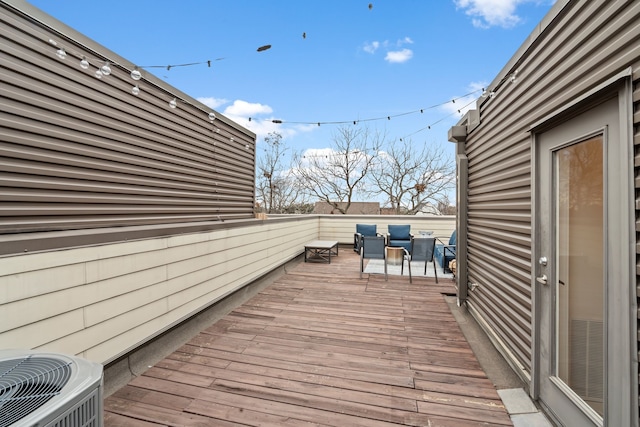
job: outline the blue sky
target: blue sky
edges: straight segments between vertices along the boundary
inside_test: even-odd
[[[454,157],[454,145],[447,142],[447,130],[462,116],[456,111],[480,95],[480,88],[488,85],[552,6],[553,0],[383,0],[375,1],[341,0],[307,1],[301,0],[164,0],[144,1],[30,0],[32,4],[134,63],[141,65],[172,65],[213,60],[210,68],[203,64],[185,67],[149,68],[149,72],[257,133],[259,144],[268,131],[277,131],[284,135],[286,144],[294,150],[313,150],[329,147],[336,125],[303,123],[336,122],[383,118],[366,122],[370,129],[386,132],[388,139],[402,139],[411,143],[442,145]],[[472,91],[474,96],[449,102]],[[257,47],[271,45],[269,50],[257,52]],[[272,119],[282,120],[283,124],[273,124]]]

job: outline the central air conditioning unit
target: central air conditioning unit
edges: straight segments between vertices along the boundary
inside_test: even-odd
[[[103,371],[102,365],[81,358],[45,352],[19,350],[0,350],[0,427],[103,427],[102,405]]]

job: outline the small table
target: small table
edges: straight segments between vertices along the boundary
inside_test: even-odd
[[[404,258],[404,247],[387,247],[387,258],[388,264],[393,265],[402,265]]]
[[[315,240],[305,244],[305,262],[320,262],[331,263],[331,256],[333,255],[338,256],[338,241],[331,241]]]

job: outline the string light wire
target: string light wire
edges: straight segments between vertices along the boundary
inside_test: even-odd
[[[177,101],[188,104],[206,113],[210,122],[212,112],[203,110],[199,107],[181,98],[176,97],[167,90],[148,80],[139,72],[140,69],[155,68],[164,68],[168,70],[175,67],[184,67],[201,65],[205,64],[211,68],[211,61],[219,61],[227,58],[222,57],[211,60],[180,64],[135,66],[130,70],[125,66],[106,57],[92,58],[69,51],[52,39],[48,39],[48,43],[57,49],[55,53],[61,61],[70,55],[79,60],[82,70],[96,63],[103,65],[96,65],[96,77],[107,76],[111,74],[110,65],[124,69],[135,82],[131,92],[137,96],[140,92],[139,81],[143,80],[173,97],[169,103],[170,108],[175,109]],[[422,114],[426,110],[431,110],[468,97],[481,92],[483,98],[493,98],[497,90],[507,79],[513,83],[517,81],[517,70],[502,79],[490,92],[488,97],[485,88],[475,90],[459,97],[426,107],[397,114],[353,120],[321,121],[291,121],[279,119],[263,119],[277,124],[320,125],[329,125],[354,124],[393,119],[418,113]],[[402,137],[399,141],[428,129],[457,113],[453,112],[426,126]],[[459,112],[478,100],[475,99],[457,110]],[[59,33],[63,37],[75,43],[73,40]],[[249,116],[248,121],[256,120]],[[53,31],[57,31],[49,27]]]
[[[484,88],[475,90],[466,94],[448,101],[433,105],[428,107],[406,112],[393,115],[388,115],[377,117],[353,120],[333,121],[290,121],[279,119],[265,119],[263,120],[278,124],[289,124],[312,125],[325,125],[354,124],[366,122],[385,120],[389,120],[395,118],[420,113],[422,114],[424,111],[437,108],[451,103],[455,103],[456,100],[464,99],[477,93],[484,91]],[[250,117],[249,121],[256,120]],[[460,108],[460,110],[466,107],[467,106]]]

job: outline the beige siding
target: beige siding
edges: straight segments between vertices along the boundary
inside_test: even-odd
[[[524,376],[530,374],[532,357],[531,220],[531,126],[560,107],[566,105],[615,74],[634,64],[640,55],[640,2],[617,1],[607,2],[568,1],[555,6],[564,8],[552,20],[548,18],[510,63],[492,85],[496,92],[495,98],[485,98],[480,105],[480,125],[470,132],[465,149],[469,160],[468,217],[468,264],[469,281],[479,286],[469,294],[469,303],[513,355],[515,364],[522,366]],[[517,83],[511,83],[507,77],[517,69]]]
[[[411,233],[416,234],[420,231],[433,231],[434,235],[444,239],[448,239],[455,227],[455,216],[411,216],[407,215],[389,216],[385,215],[381,216],[370,216],[328,215],[326,216],[320,216],[320,238],[324,240],[335,240],[346,243],[353,243],[353,235],[355,231],[355,224],[360,223],[377,225],[377,232],[386,235],[388,231],[386,227],[390,224],[409,224],[411,227]]]
[[[5,3],[0,3],[0,73],[2,105],[0,116],[0,184],[3,188],[2,208],[0,212],[0,233],[9,233],[119,226],[177,223],[207,220],[253,218],[255,135],[220,115],[212,123],[208,117],[210,109],[144,71],[138,96],[132,95],[131,89],[135,83],[129,75],[134,65],[24,3],[12,1],[31,16],[24,14]],[[97,80],[93,74],[106,58],[111,62],[112,74]],[[89,59],[91,66],[86,70],[78,66],[82,55]],[[68,56],[62,61],[55,55],[58,47],[64,47]],[[172,110],[167,103],[177,97],[178,107]]]
[[[98,362],[108,362],[180,321],[196,313],[302,253],[305,242],[318,238],[318,218],[313,215],[282,221],[268,221],[263,224],[233,229],[58,251],[11,256],[0,259],[0,348],[36,348],[80,355]]]
[[[280,215],[259,224],[227,229],[87,247],[0,257],[0,348],[36,348],[83,356],[96,361],[106,363],[262,276],[303,252],[304,244],[314,239],[337,240],[348,245],[352,243],[355,224],[364,218],[357,216],[325,215],[295,216]],[[455,217],[389,217],[367,216],[386,234],[386,223],[410,223],[415,230],[434,230],[438,235],[449,236],[455,224]]]

